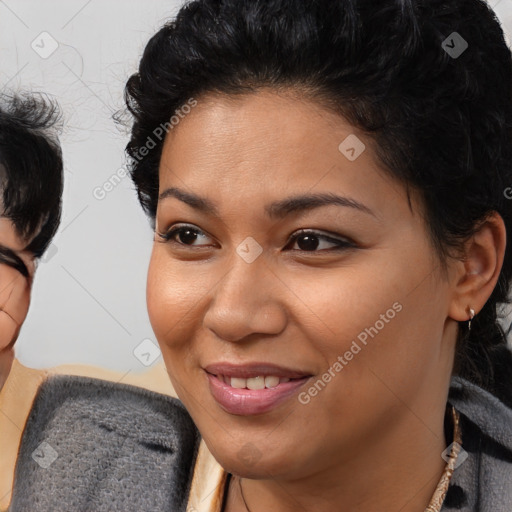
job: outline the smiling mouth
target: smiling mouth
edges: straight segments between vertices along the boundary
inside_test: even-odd
[[[222,382],[233,388],[238,389],[261,390],[266,388],[269,389],[275,388],[280,384],[291,381],[302,380],[306,378],[306,376],[299,378],[291,379],[293,378],[274,376],[276,375],[259,376],[248,378],[228,376],[220,374],[209,374],[213,375]]]
[[[228,362],[220,362],[209,364],[203,368],[206,372],[217,377],[230,385],[229,379],[237,379],[251,381],[251,379],[264,379],[271,376],[269,382],[275,386],[279,383],[275,381],[275,378],[293,380],[311,376],[311,374],[297,369],[289,368],[271,363],[253,361],[240,364]],[[252,383],[256,384],[256,380]]]
[[[240,415],[250,415],[266,413],[275,408],[298,392],[312,376],[312,374],[296,368],[287,367],[268,362],[256,361],[241,363],[235,363],[224,361],[208,364],[203,369],[207,378],[210,392],[215,400],[223,410],[231,414]]]

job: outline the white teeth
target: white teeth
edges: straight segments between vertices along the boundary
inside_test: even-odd
[[[239,389],[245,388],[247,384],[247,380],[243,378],[239,378],[231,377],[231,382],[229,383],[230,382],[226,382],[231,385],[231,387]],[[229,381],[229,376],[228,379]]]
[[[257,376],[259,377],[249,378],[247,380],[247,388],[253,390],[260,390],[265,388],[265,378],[262,376]]]
[[[264,384],[266,388],[272,388],[277,387],[280,381],[279,377],[275,376],[266,376],[264,380]]]
[[[234,388],[240,389],[247,388],[253,390],[260,390],[266,388],[275,388],[281,383],[290,381],[290,378],[280,378],[276,376],[259,376],[247,379],[243,378],[231,377],[221,375],[217,375],[218,379]]]

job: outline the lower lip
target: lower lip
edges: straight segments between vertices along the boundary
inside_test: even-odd
[[[252,415],[264,413],[274,408],[295,394],[297,390],[305,384],[309,377],[289,381],[278,384],[275,388],[265,388],[260,390],[240,389],[231,387],[213,375],[206,372],[209,382],[210,391],[214,398],[225,411],[232,414],[241,415]]]

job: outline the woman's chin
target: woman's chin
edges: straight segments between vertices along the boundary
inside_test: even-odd
[[[296,465],[299,465],[298,457],[294,456],[290,456],[291,451],[277,451],[272,447],[257,446],[250,442],[248,442],[235,451],[233,451],[233,446],[227,447],[217,447],[212,453],[219,464],[228,472],[244,478],[260,480],[258,479],[264,479],[280,477],[291,477]],[[219,457],[215,456],[220,453]]]

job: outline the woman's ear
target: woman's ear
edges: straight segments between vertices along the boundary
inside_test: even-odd
[[[497,212],[493,212],[480,226],[478,230],[464,245],[465,258],[456,262],[454,273],[454,294],[450,305],[449,317],[457,321],[465,321],[470,319],[470,309],[474,310],[476,316],[482,309],[492,293],[497,283],[503,265],[506,243],[506,229],[503,219]]]

